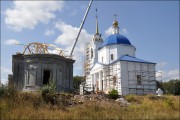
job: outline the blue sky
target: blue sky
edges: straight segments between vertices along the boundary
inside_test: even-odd
[[[172,78],[179,78],[179,1],[94,1],[92,5],[86,20],[78,42],[74,52],[74,59],[77,61],[74,65],[74,75],[82,75],[83,73],[82,67],[84,48],[85,43],[91,40],[93,35],[95,32],[95,17],[96,13],[94,9],[98,9],[99,30],[102,35],[103,39],[106,39],[110,33],[109,31],[114,19],[114,14],[116,14],[120,29],[120,33],[127,37],[136,48],[136,57],[149,61],[157,63],[155,70],[163,72],[163,80],[168,80]],[[36,2],[30,1],[1,1],[1,82],[5,83],[7,80],[7,75],[12,72],[12,54],[23,51],[23,46],[14,45],[14,43],[18,43],[27,44],[31,42],[40,42],[53,44],[67,51],[65,54],[69,52],[73,42],[76,37],[77,33],[79,27],[89,2],[90,1],[40,1]]]

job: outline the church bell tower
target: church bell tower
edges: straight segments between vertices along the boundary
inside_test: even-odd
[[[103,38],[102,40],[101,35],[99,32],[98,23],[98,17],[96,14],[96,33],[95,33],[93,38],[92,41],[92,48],[91,53],[92,65],[94,65],[97,61],[98,63],[98,55],[97,50],[98,52],[99,46],[100,48],[103,42]],[[97,13],[97,8],[96,11]]]

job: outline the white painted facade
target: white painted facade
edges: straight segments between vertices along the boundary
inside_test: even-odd
[[[99,60],[98,58],[98,61],[99,63],[108,64],[114,61],[115,60],[116,60],[120,57],[127,54],[128,55],[135,57],[135,50],[136,50],[134,46],[130,45],[116,44],[112,44],[114,45],[105,46],[101,49],[98,51],[97,50]],[[114,58],[112,61],[111,58],[111,54],[112,54]]]
[[[134,46],[129,43],[128,38],[127,41],[123,38],[119,37],[116,43],[111,44],[114,39],[114,38],[108,40],[110,41],[104,41],[108,43],[104,44],[103,41],[103,40],[97,30],[92,41],[88,46],[86,50],[86,56],[92,56],[90,57],[86,57],[86,62],[89,66],[89,69],[85,72],[86,74],[86,82],[87,90],[92,90],[94,87],[95,91],[102,91],[106,93],[108,93],[110,90],[115,89],[118,91],[119,95],[134,94],[144,94],[155,93],[157,88],[156,86],[155,69],[155,63],[153,63],[136,58],[136,57],[135,53],[136,49]],[[112,34],[116,35],[120,35],[119,32],[118,22],[116,20],[113,24],[112,30]],[[105,45],[103,47],[102,44],[103,44]],[[92,52],[87,52],[87,51],[91,51]]]

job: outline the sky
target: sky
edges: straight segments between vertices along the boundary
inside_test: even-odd
[[[84,46],[88,42],[92,40],[93,35],[95,32],[95,16],[98,15],[99,31],[101,33],[104,40],[111,34],[111,29],[115,14],[116,14],[120,29],[120,34],[125,35],[136,48],[136,57],[139,58],[156,63],[156,71],[162,72],[162,80],[166,81],[179,78],[179,1],[93,1],[92,5],[82,30],[73,54],[73,59],[77,60],[74,64],[74,75],[83,75]],[[16,45],[17,43],[26,44],[33,42],[37,42],[53,44],[64,50],[66,55],[69,55],[72,44],[76,37],[81,23],[89,2],[90,1],[25,1],[1,1],[1,12],[0,10],[1,17],[1,83],[7,83],[8,74],[12,74],[12,55],[23,51],[24,47],[20,45]],[[95,10],[97,7],[97,14]]]

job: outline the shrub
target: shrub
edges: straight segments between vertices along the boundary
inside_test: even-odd
[[[110,97],[113,99],[117,99],[118,97],[118,91],[114,89],[112,89],[109,93]]]
[[[43,96],[48,93],[55,93],[56,91],[56,86],[54,81],[51,81],[51,82],[44,86],[45,87],[40,88],[40,91],[42,95]]]
[[[56,90],[56,86],[54,81],[51,81],[50,83],[41,88],[40,89],[41,94],[43,98],[46,102],[50,102],[51,101],[50,97],[51,98],[54,93],[55,95]]]
[[[18,92],[16,87],[12,86],[7,86],[5,93],[5,97],[6,96],[10,98],[15,98],[17,96]]]
[[[13,97],[17,96],[17,89],[13,86],[0,86],[0,98],[2,97],[15,98]]]
[[[6,87],[2,85],[1,87],[0,85],[0,98],[3,96],[6,90]]]

